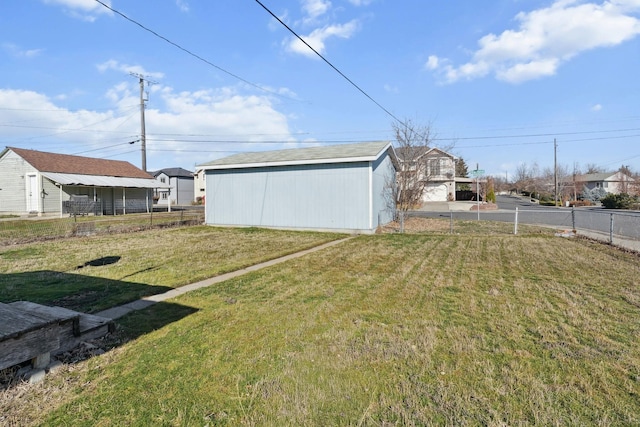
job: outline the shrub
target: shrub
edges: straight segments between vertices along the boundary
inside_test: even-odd
[[[604,207],[608,209],[632,209],[633,206],[639,202],[637,196],[632,196],[626,193],[621,193],[619,194],[609,194],[600,200]]]
[[[496,201],[495,191],[494,191],[492,187],[487,193],[486,197],[486,201],[488,202],[495,203]]]

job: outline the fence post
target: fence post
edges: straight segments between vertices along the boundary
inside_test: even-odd
[[[576,232],[576,228],[575,213],[575,207],[572,207],[572,212],[571,210],[572,218],[572,229],[574,233]]]
[[[453,234],[453,211],[450,210],[450,234]]]
[[[400,213],[400,233],[404,233],[404,214],[405,212],[401,210]]]
[[[609,243],[612,244],[613,244],[613,239],[614,221],[614,214],[612,213],[610,213],[610,218]]]
[[[518,233],[518,208],[517,206],[515,210],[514,227],[514,235],[517,235]]]

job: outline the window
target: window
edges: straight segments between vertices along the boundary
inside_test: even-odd
[[[160,180],[161,183],[165,183],[166,182],[166,178],[165,177],[161,177]]]
[[[428,175],[433,176],[437,176],[441,174],[440,165],[440,160],[439,158],[435,158],[433,159],[428,159],[427,162],[427,171]]]
[[[606,182],[603,182],[603,186],[604,188],[608,188],[608,182],[604,181]]]
[[[162,192],[161,195],[162,195],[162,199],[164,200],[168,199],[167,198],[168,193],[166,192]]]

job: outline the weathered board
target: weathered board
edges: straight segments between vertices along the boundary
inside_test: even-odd
[[[59,349],[61,345],[61,338],[65,330],[73,331],[78,329],[79,318],[80,314],[71,311],[59,312],[48,310],[27,310],[16,303],[8,304],[0,303],[0,370],[32,359]]]

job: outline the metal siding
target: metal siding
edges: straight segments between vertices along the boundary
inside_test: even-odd
[[[395,169],[389,155],[386,154],[378,159],[372,166],[373,174],[372,202],[373,206],[372,218],[374,229],[379,225],[383,225],[393,220],[394,208],[395,204],[393,200],[389,200],[392,195],[390,191],[387,187],[389,181],[394,179],[395,173]]]
[[[263,226],[297,228],[359,230],[369,230],[369,162],[359,163],[285,166],[277,167],[207,171],[206,180],[206,220],[208,224],[250,226]]]

